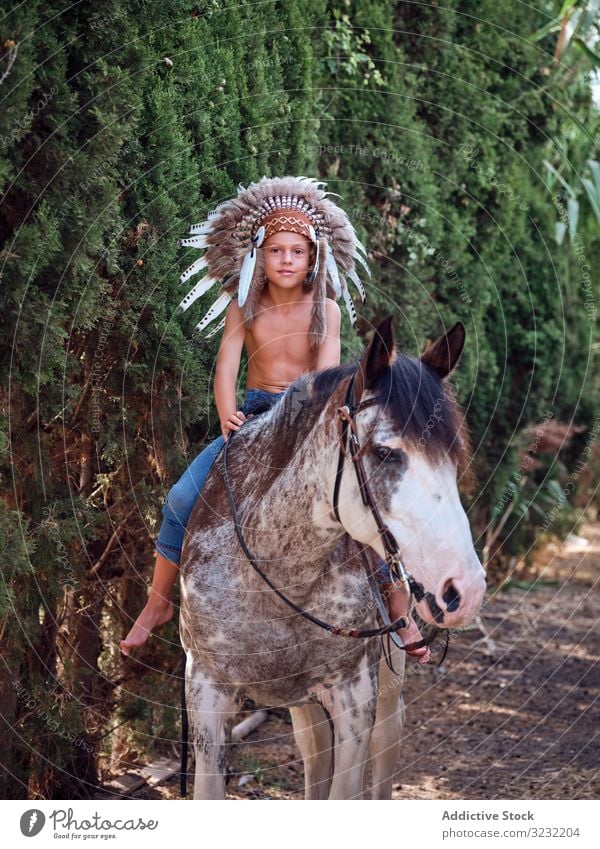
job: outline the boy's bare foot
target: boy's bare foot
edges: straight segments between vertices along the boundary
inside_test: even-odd
[[[408,618],[408,624],[406,628],[398,629],[397,633],[405,646],[418,642],[423,639],[419,628],[411,617],[406,615],[406,597],[404,591],[394,587],[387,595],[389,608],[389,613],[391,621],[395,621],[402,617]],[[431,661],[431,652],[428,646],[418,648],[410,649],[405,653],[419,662],[419,664],[425,664]]]
[[[419,641],[423,638],[419,628],[411,617],[409,617],[409,623],[407,627],[403,629],[398,629],[397,632],[403,643],[406,646]],[[431,652],[428,646],[411,649],[407,650],[406,654],[416,659],[419,664],[425,664],[431,661]]]
[[[173,606],[171,602],[151,592],[148,601],[124,640],[120,641],[120,647],[123,654],[129,656],[131,650],[144,644],[152,630],[167,622],[173,615]]]

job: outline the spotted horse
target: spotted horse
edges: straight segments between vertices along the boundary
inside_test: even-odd
[[[225,456],[214,466],[191,516],[181,562],[181,638],[186,656],[185,685],[191,740],[195,755],[194,798],[225,798],[229,729],[242,701],[248,698],[261,705],[290,708],[295,737],[305,764],[306,798],[389,798],[399,751],[403,710],[401,694],[403,655],[393,648],[393,673],[385,663],[381,638],[352,639],[352,634],[374,631],[381,624],[361,552],[368,548],[389,561],[398,579],[406,582],[417,613],[424,622],[449,629],[465,626],[480,609],[485,589],[484,572],[474,549],[470,528],[458,494],[458,479],[468,462],[468,439],[462,413],[446,381],[464,348],[465,330],[460,322],[433,343],[417,358],[395,353],[391,317],[379,324],[364,355],[354,363],[301,376],[269,410],[247,421],[228,443]]]

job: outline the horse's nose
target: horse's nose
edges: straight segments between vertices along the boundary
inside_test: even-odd
[[[449,627],[456,627],[468,623],[479,610],[485,594],[485,579],[483,569],[480,568],[475,575],[450,578],[445,581],[437,598],[443,612],[443,623]]]
[[[456,587],[452,580],[447,581],[443,591],[442,598],[446,606],[447,612],[454,612],[459,608],[461,601],[461,596],[459,591]]]

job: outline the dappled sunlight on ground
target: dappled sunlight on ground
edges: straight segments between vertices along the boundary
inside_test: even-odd
[[[484,606],[479,627],[469,627],[451,641],[449,654],[441,668],[409,664],[405,692],[407,714],[402,753],[392,796],[398,799],[473,798],[597,798],[600,793],[594,704],[600,694],[598,617],[600,608],[600,524],[584,526],[577,539],[562,547],[549,546],[538,558],[540,580],[523,587],[490,593]],[[303,796],[303,770],[286,711],[272,712],[267,721],[234,749],[227,792],[231,798],[291,799]],[[164,786],[142,791],[145,798],[176,798],[178,785],[173,779]]]

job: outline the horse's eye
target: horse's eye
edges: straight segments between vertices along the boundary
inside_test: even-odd
[[[406,454],[400,449],[394,449],[388,446],[382,445],[374,445],[374,452],[378,459],[383,462],[388,461],[401,462],[405,460]]]

